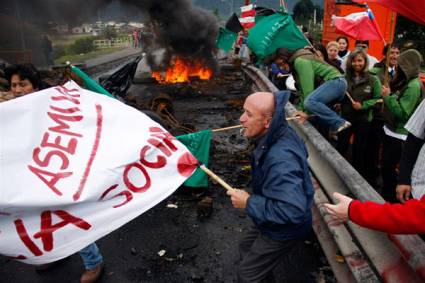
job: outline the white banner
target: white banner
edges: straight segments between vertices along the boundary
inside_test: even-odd
[[[186,148],[159,125],[137,110],[109,97],[82,89],[72,81],[65,85],[48,89],[9,101],[0,104],[0,253],[30,264],[41,264],[58,260],[76,252],[151,208],[175,191],[194,171],[196,161]]]

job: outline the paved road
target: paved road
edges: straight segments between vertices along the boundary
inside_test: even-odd
[[[127,57],[134,55],[137,55],[142,53],[141,49],[127,48],[122,50],[112,53],[100,56],[96,58],[85,61],[86,66],[90,68],[91,67],[98,65],[107,63]]]

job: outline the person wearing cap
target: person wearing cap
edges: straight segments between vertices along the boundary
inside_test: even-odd
[[[256,147],[253,151],[251,160],[252,172],[252,193],[238,189],[230,190],[226,193],[231,197],[233,206],[244,210],[254,223],[254,227],[247,231],[240,243],[240,251],[241,261],[237,271],[237,282],[273,282],[273,271],[280,261],[285,263],[282,268],[279,264],[279,273],[284,273],[291,278],[290,282],[315,282],[306,274],[293,267],[302,265],[300,258],[304,245],[304,238],[311,232],[312,226],[311,208],[314,194],[307,161],[308,153],[303,141],[288,124],[285,118],[284,107],[291,95],[287,90],[274,93],[262,92],[254,93],[247,97],[243,106],[244,111],[240,119],[243,129],[243,135],[252,140]]]

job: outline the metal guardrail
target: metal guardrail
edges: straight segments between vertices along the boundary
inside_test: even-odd
[[[344,194],[351,194],[363,201],[368,200],[383,203],[383,199],[337,151],[307,122],[303,124],[291,121],[291,125],[304,140],[309,152],[309,165],[315,181],[315,195],[313,211],[313,227],[336,277],[339,282],[421,282],[425,282],[425,243],[416,235],[391,235],[363,228],[350,221],[345,224],[335,221],[326,214],[322,206],[323,203],[331,202],[330,197],[335,191]],[[273,92],[278,90],[259,69],[247,64],[243,64],[243,69],[254,83],[254,87],[259,90]],[[288,103],[285,109],[287,116],[291,116],[296,110],[292,104]],[[341,253],[344,258],[343,264],[336,261],[336,251]]]
[[[100,49],[114,47],[130,47],[132,44],[133,43],[129,40],[131,39],[127,39],[115,38],[117,39],[113,39],[93,40],[93,44],[95,47]]]

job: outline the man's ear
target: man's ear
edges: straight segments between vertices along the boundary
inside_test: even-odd
[[[266,119],[265,128],[268,129],[270,127],[272,119],[272,117],[267,117]]]

